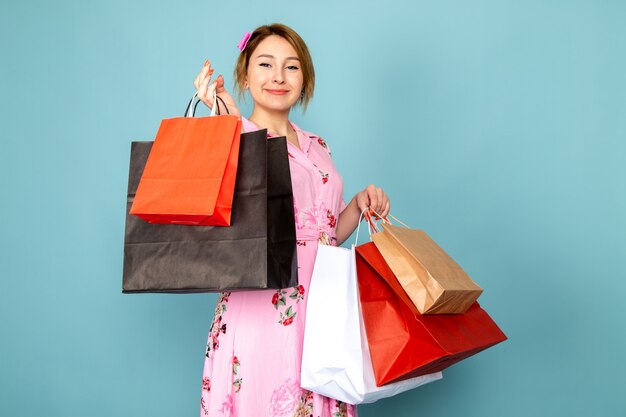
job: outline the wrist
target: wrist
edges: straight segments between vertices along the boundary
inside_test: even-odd
[[[357,193],[350,202],[349,205],[354,216],[358,219],[357,221],[363,220],[361,218],[361,209],[359,208],[358,201],[358,193]]]

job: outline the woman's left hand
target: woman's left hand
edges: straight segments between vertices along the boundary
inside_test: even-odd
[[[381,188],[371,184],[355,196],[358,208],[361,212],[368,207],[376,213],[370,213],[374,215],[378,214],[384,218],[389,213],[390,207],[390,201],[386,193]]]

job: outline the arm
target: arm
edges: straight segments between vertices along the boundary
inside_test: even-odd
[[[364,209],[369,207],[384,217],[389,213],[390,207],[390,202],[388,197],[382,189],[373,185],[370,185],[362,191],[356,194],[347,206],[339,215],[336,232],[337,245],[341,245],[354,231],[358,225],[360,214]]]
[[[361,211],[358,207],[355,198],[353,198],[343,211],[340,214],[338,219],[336,232],[337,246],[341,245],[354,231],[358,224]]]

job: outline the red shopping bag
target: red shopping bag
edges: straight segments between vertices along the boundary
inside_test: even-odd
[[[377,385],[380,386],[389,383],[443,370],[451,365],[505,340],[506,336],[478,303],[474,303],[465,314],[421,315],[409,298],[374,244],[370,242],[356,247],[356,266],[363,317]]]
[[[226,226],[230,224],[239,151],[241,123],[237,116],[222,115],[203,117],[178,117],[163,120],[157,134],[140,181],[130,213],[151,223],[217,226]]]

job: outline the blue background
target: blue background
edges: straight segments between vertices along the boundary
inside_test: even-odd
[[[511,339],[449,369],[441,381],[359,409],[361,416],[626,416],[625,317],[626,181],[626,3],[619,1],[394,1],[389,3],[354,1],[108,1],[2,2],[0,17],[0,126],[1,247],[0,332],[0,414],[8,416],[198,416],[205,343],[216,295],[121,295],[125,200],[130,141],[152,139],[162,118],[180,115],[193,91],[192,82],[206,57],[231,85],[237,43],[244,32],[264,23],[285,22],[297,30],[309,44],[317,68],[317,90],[307,114],[293,113],[294,122],[327,138],[346,184],[346,200],[370,183],[382,186],[391,197],[395,216],[430,233],[485,290],[480,302]],[[241,108],[249,115],[250,100]]]

